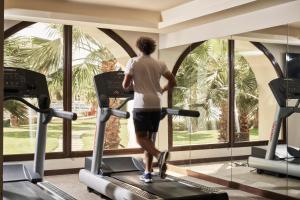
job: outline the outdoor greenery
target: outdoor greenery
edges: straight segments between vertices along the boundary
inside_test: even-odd
[[[19,34],[14,35],[5,40],[4,51],[4,66],[24,68],[43,73],[47,78],[49,90],[52,102],[62,102],[63,92],[63,25],[37,23],[36,31],[42,36],[31,36]],[[73,58],[72,69],[72,85],[73,99],[78,98],[82,102],[91,105],[93,110],[96,110],[97,103],[93,80],[93,76],[100,73],[115,70],[117,70],[116,63],[116,59],[107,48],[86,33],[79,27],[73,26],[72,35]],[[4,106],[5,118],[9,116],[10,126],[15,128],[20,127],[24,124],[28,123],[29,118],[26,108],[21,103],[14,101],[7,101]],[[106,133],[107,138],[116,138],[115,140],[105,139],[105,146],[119,146],[119,141],[118,137],[119,131],[118,129],[111,130]],[[107,128],[118,126],[120,120],[116,119],[107,124]],[[49,149],[55,149],[54,145]],[[80,117],[83,113],[78,113]],[[10,141],[6,140],[7,145]]]
[[[83,143],[83,147],[82,150],[89,150],[93,149],[94,142],[94,138],[95,122],[94,124],[94,129],[90,129],[90,131],[86,131],[86,133],[82,134],[81,137]],[[121,125],[119,129],[120,131],[120,144],[119,148],[127,148],[128,140],[127,124],[127,120],[125,119],[121,119],[120,122]],[[81,124],[86,124],[87,121],[86,120],[82,120],[76,125],[81,126]]]
[[[227,128],[228,104],[227,100],[228,94],[228,77],[227,40],[211,40],[204,43],[192,51],[183,62],[176,76],[178,87],[173,90],[173,106],[182,108],[199,110],[202,116],[198,119],[184,118],[174,119],[174,125],[178,130],[174,131],[174,144],[178,145],[189,144],[192,138],[193,144],[222,142],[228,141]],[[74,26],[72,42],[73,50],[72,77],[72,98],[92,106],[89,113],[79,113],[79,120],[72,122],[73,146],[76,150],[90,150],[94,142],[95,126],[95,112],[97,108],[97,101],[92,77],[96,74],[117,70],[117,60],[108,49],[85,32],[79,27]],[[52,102],[62,103],[63,93],[63,25],[49,24],[43,28],[44,37],[16,34],[5,40],[4,51],[4,66],[25,68],[45,74],[47,79]],[[236,105],[238,112],[238,120],[236,124],[236,132],[250,135],[251,140],[257,138],[258,98],[257,84],[250,66],[243,56],[236,54],[235,72],[236,90]],[[19,102],[13,101],[7,101],[4,106],[5,118],[10,118],[10,125],[4,128],[4,154],[29,153],[34,151],[34,133],[29,133],[29,123],[36,123],[36,118],[29,119],[27,108]],[[126,121],[114,118],[107,125],[105,143],[105,149],[126,148],[128,140]],[[62,122],[55,119],[48,127],[47,152],[62,150]],[[121,102],[115,100],[109,106],[115,106]]]
[[[35,146],[35,132],[30,136],[29,129],[30,131],[29,125],[22,125],[17,128],[8,127],[4,128],[4,152],[6,155],[10,154],[33,153]],[[186,131],[174,131],[173,138],[174,136],[174,141],[173,141],[175,145],[183,145],[198,144],[200,140],[204,144],[210,144],[218,142],[218,132],[215,130],[208,130],[206,131],[201,131],[195,132],[191,134]],[[74,122],[72,130],[73,135],[80,135],[82,144],[83,145],[82,150],[90,150],[93,148],[94,140],[95,122],[95,118],[89,118],[85,119],[80,119]],[[48,127],[47,138],[47,152],[62,151],[62,124],[61,120],[52,120]],[[128,143],[127,120],[124,119],[120,120],[121,125],[120,130],[120,136],[121,140],[120,144],[120,148],[126,148]],[[250,134],[251,140],[257,140],[258,136],[257,129],[250,129]],[[37,124],[32,124],[32,129],[35,130]]]
[[[185,58],[176,75],[177,85],[173,93],[173,105],[178,107],[197,110],[201,112],[201,119],[183,119],[175,121],[175,124],[184,122],[188,131],[194,134],[197,132],[207,130],[217,130],[219,134],[216,141],[221,142],[228,141],[229,138],[227,129],[228,119],[228,67],[227,44],[227,40],[210,40],[205,42],[195,49]],[[236,52],[235,59],[235,80],[236,104],[238,119],[236,122],[236,134],[245,134],[249,136],[245,139],[249,139],[251,128],[257,128],[256,119],[258,116],[258,93],[256,79],[247,60]],[[199,138],[199,143],[205,143],[204,139]]]
[[[35,146],[35,136],[36,124],[32,124],[31,127],[28,125],[21,125],[17,128],[9,127],[4,127],[4,155],[11,154],[33,153]],[[81,150],[92,150],[94,142],[94,136],[96,125],[95,121],[96,121],[95,117],[91,118],[79,119],[76,121],[72,122],[72,135],[80,135],[79,141],[82,146]],[[62,151],[62,120],[52,120],[48,126],[47,137],[47,146],[46,148],[47,152],[53,152]],[[121,120],[120,135],[121,140],[120,144],[120,148],[124,148],[127,147],[128,140],[127,127],[127,120],[123,119]],[[73,143],[75,143],[79,142],[77,141],[73,139]],[[29,130],[34,130],[31,134]],[[73,144],[73,148],[75,147]]]
[[[13,127],[4,127],[4,155],[10,154],[14,154],[33,153],[35,148],[35,136],[36,124],[31,124],[31,128],[28,124],[26,125],[21,125],[17,128]],[[62,151],[62,147],[60,146],[59,145],[59,140],[62,136],[62,121],[60,120],[53,120],[48,126],[46,151],[49,152],[58,151]],[[31,134],[30,130],[32,130]]]
[[[190,133],[187,131],[173,131],[173,145],[177,146],[184,145],[186,146],[191,145],[196,145],[200,143],[203,144],[214,144],[219,142],[218,138],[219,134],[220,133],[216,130],[202,130],[204,131],[199,131],[191,133]],[[259,140],[258,134],[258,130],[255,128],[251,129],[250,130],[250,140],[253,141]]]

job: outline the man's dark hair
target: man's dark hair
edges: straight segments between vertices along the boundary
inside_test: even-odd
[[[136,45],[140,51],[147,55],[149,55],[154,52],[156,47],[156,43],[152,38],[148,37],[141,37],[137,40]]]

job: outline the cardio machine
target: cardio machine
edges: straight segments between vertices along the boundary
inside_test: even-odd
[[[75,113],[50,109],[50,98],[46,78],[44,75],[36,72],[25,69],[5,67],[4,70],[4,100],[18,100],[38,113],[38,121],[36,135],[36,142],[33,165],[17,164],[4,164],[3,169],[3,199],[6,200],[77,200],[55,186],[48,182],[42,182],[44,173],[44,166],[46,142],[47,125],[53,117],[56,117],[71,120],[76,120],[77,116]],[[38,107],[24,99],[25,98],[36,98],[38,103]]]
[[[93,156],[85,159],[85,168],[80,170],[79,177],[80,181],[85,184],[90,192],[94,192],[115,200],[140,200],[153,199],[157,200],[166,199],[171,200],[180,199],[188,200],[192,199],[213,200],[228,200],[228,193],[220,192],[215,189],[167,175],[166,179],[160,179],[158,175],[153,177],[153,183],[145,183],[139,180],[139,176],[144,169],[142,161],[133,157],[103,157],[103,150],[105,130],[105,124],[111,115],[122,118],[129,118],[129,113],[119,109],[133,97],[133,92],[127,92],[123,90],[122,83],[124,76],[124,72],[120,71],[101,73],[95,76],[94,80],[99,106],[97,116],[96,134],[93,152]],[[162,108],[162,118],[168,115],[176,115],[194,117],[198,117],[200,113],[196,111]],[[109,107],[109,98],[127,98],[124,103],[115,109]]]
[[[296,177],[300,177],[300,149],[292,146],[286,145],[277,145],[280,132],[281,125],[283,120],[288,117],[294,113],[300,113],[300,79],[277,78],[271,81],[269,85],[277,102],[279,106],[276,112],[275,117],[272,128],[269,142],[267,148],[263,147],[252,147],[251,155],[248,159],[248,163],[250,167],[256,168],[258,173],[269,173],[277,175],[287,175]],[[297,99],[296,105],[292,106],[287,106],[287,99]]]

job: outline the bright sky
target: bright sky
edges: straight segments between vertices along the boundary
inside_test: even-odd
[[[53,39],[56,37],[49,37],[48,33],[49,31],[48,24],[42,23],[36,23],[28,27],[23,29],[15,34],[14,36],[31,36],[43,38],[49,39]]]
[[[19,36],[38,37],[47,39],[51,39],[52,40],[58,37],[60,35],[51,35],[51,29],[49,28],[49,24],[43,23],[36,23],[16,33],[14,36]],[[76,50],[73,55],[73,64],[80,64],[81,62],[80,58],[85,58],[89,53],[90,52],[82,49],[76,49]]]

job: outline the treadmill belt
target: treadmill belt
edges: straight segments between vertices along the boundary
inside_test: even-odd
[[[112,175],[112,177],[121,181],[132,185],[153,194],[165,199],[171,200],[172,199],[183,199],[187,200],[192,199],[197,199],[201,198],[201,200],[223,199],[225,198],[220,198],[219,194],[206,192],[200,187],[182,182],[174,181],[176,180],[165,178],[167,179],[161,179],[157,176],[153,176],[153,183],[145,183],[139,179],[140,175],[136,172],[132,172],[130,173],[117,173]]]
[[[40,188],[36,185],[30,182],[26,181],[22,181],[20,182],[12,182],[4,183],[3,186],[3,200],[56,200],[52,197],[46,192]]]

